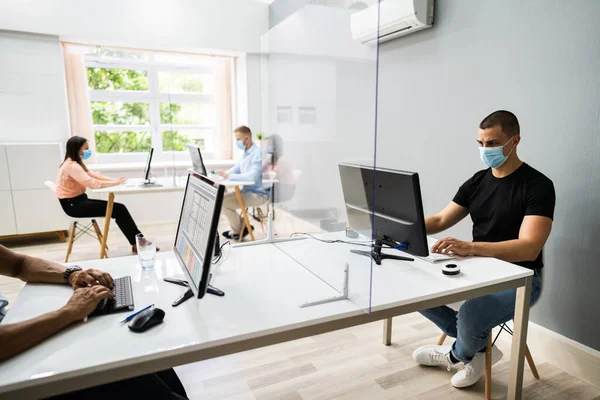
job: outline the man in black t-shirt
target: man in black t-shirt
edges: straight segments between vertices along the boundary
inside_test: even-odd
[[[521,139],[519,123],[515,115],[510,112],[501,110],[488,115],[479,125],[478,140],[481,160],[490,168],[477,173],[460,187],[452,202],[439,213],[425,219],[427,234],[435,234],[450,228],[470,214],[473,224],[473,241],[469,242],[447,237],[438,241],[432,248],[432,252],[454,254],[460,256],[472,255],[496,258],[534,270],[531,298],[531,305],[538,300],[541,289],[542,250],[551,231],[555,202],[555,194],[552,181],[518,158],[517,149]],[[432,321],[449,336],[457,339],[452,346],[427,346],[417,349],[413,354],[414,360],[423,365],[443,365],[449,369],[461,361],[465,366],[452,377],[451,382],[455,387],[467,387],[477,382],[484,374],[484,352],[491,329],[514,317],[515,289],[465,301],[458,312],[446,306],[426,310],[421,313]],[[492,352],[492,363],[499,361],[503,354],[493,345]]]

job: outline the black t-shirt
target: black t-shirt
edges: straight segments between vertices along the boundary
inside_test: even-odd
[[[491,168],[478,172],[461,186],[453,200],[457,204],[468,209],[473,222],[473,242],[497,242],[518,239],[520,227],[525,216],[530,215],[544,216],[553,219],[555,203],[555,193],[552,181],[544,175],[524,162],[520,167],[511,174],[503,178],[497,178],[493,176]],[[543,268],[542,255],[541,251],[536,260],[515,263],[521,266],[532,269]]]

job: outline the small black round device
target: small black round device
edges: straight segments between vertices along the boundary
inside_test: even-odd
[[[456,275],[460,274],[460,267],[456,264],[448,264],[446,265],[441,267],[443,275]]]

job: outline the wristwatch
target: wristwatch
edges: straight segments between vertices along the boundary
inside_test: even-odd
[[[69,277],[72,273],[77,271],[81,271],[83,269],[79,266],[71,266],[73,267],[68,267],[63,274],[65,284],[69,284],[69,280],[68,282]]]

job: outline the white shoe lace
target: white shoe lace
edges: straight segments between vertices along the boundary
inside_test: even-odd
[[[432,349],[430,353],[430,358],[432,363],[438,363],[436,364],[446,365],[447,371],[451,371],[451,364],[448,358],[447,354],[440,353]]]
[[[463,371],[464,371],[466,377],[468,377],[473,371],[472,363],[468,363],[464,365],[464,367],[460,370]]]

